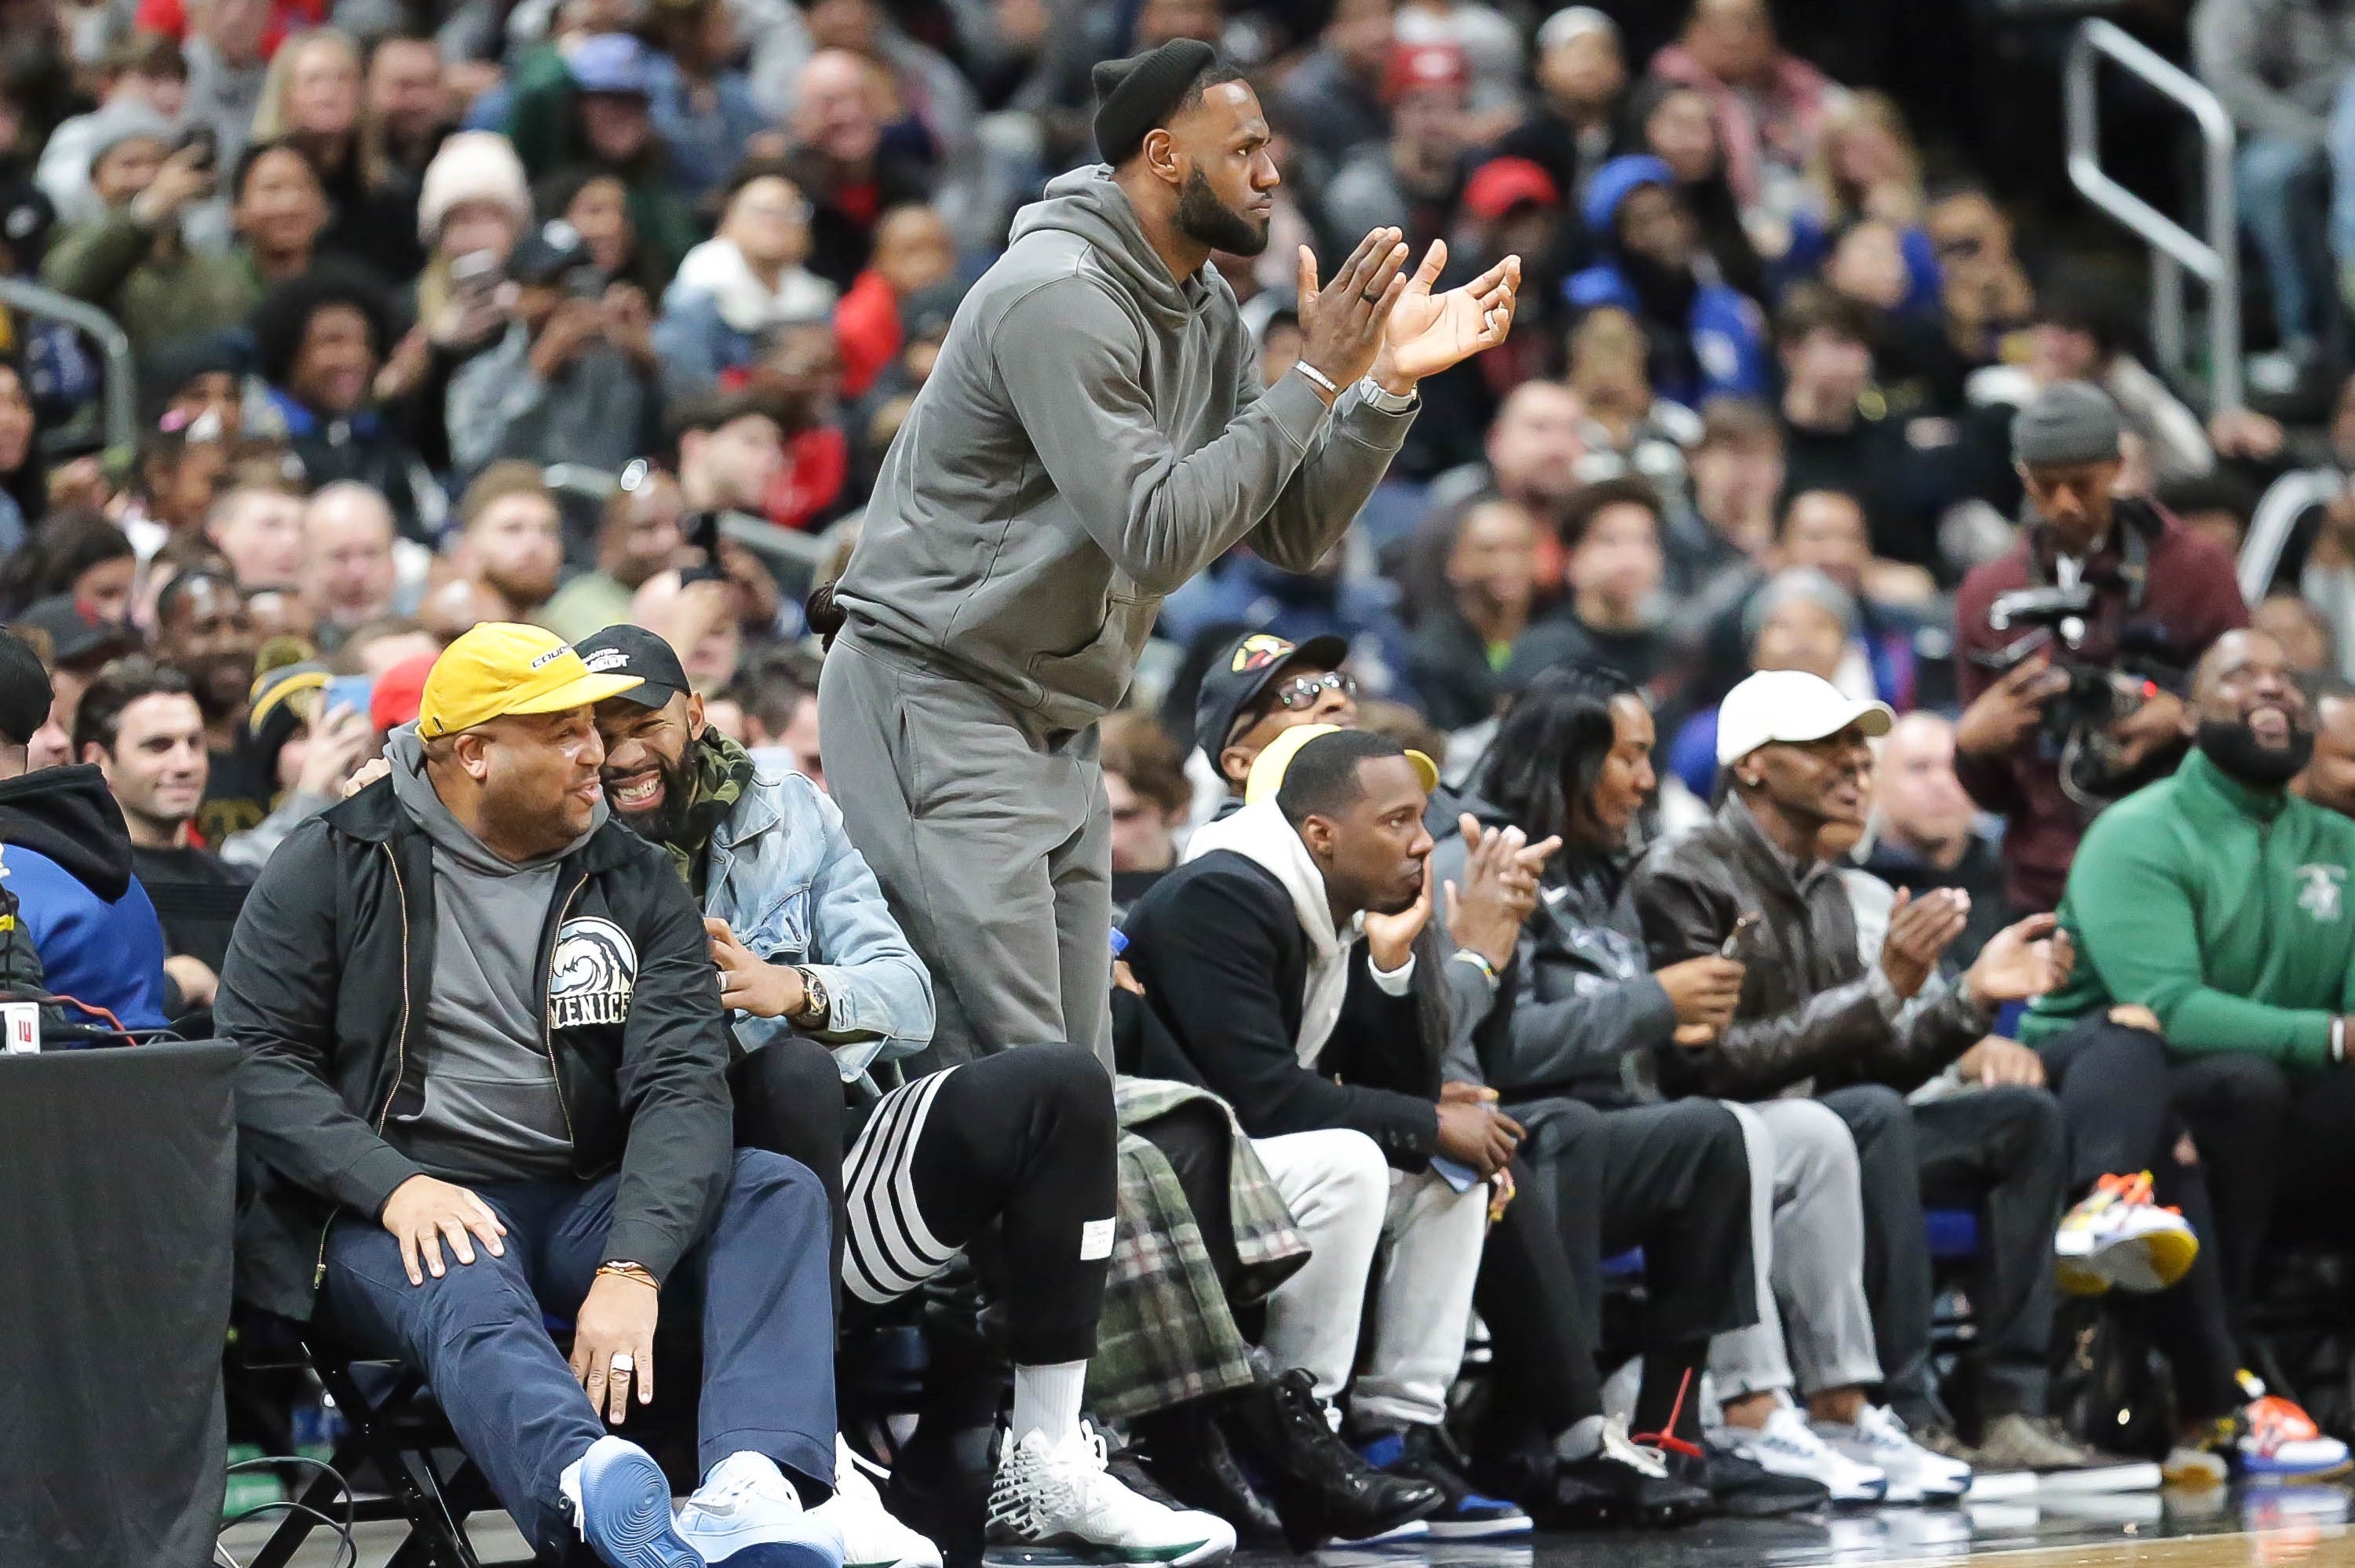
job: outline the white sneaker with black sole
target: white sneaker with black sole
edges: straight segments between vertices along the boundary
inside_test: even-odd
[[[1963,1497],[1970,1487],[1973,1472],[1969,1464],[1936,1454],[1913,1441],[1902,1419],[1889,1408],[1867,1405],[1853,1425],[1815,1422],[1812,1429],[1838,1453],[1859,1464],[1882,1470],[1888,1481],[1882,1500],[1892,1503],[1950,1500]]]
[[[1161,1565],[1165,1568],[1190,1568],[1231,1555],[1237,1540],[1231,1524],[1208,1512],[1171,1509],[1137,1495],[1108,1471],[1104,1441],[1084,1422],[1059,1445],[1035,1430],[1004,1446],[987,1503],[983,1560],[987,1568],[1071,1568],[1074,1565]]]
[[[1814,1480],[1826,1488],[1834,1504],[1859,1504],[1881,1501],[1890,1489],[1887,1473],[1876,1466],[1860,1463],[1838,1452],[1819,1438],[1796,1409],[1781,1405],[1771,1414],[1763,1428],[1754,1429],[1727,1425],[1708,1434],[1711,1441],[1774,1475]]]

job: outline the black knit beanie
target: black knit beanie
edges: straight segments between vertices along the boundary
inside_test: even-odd
[[[1150,130],[1163,123],[1194,80],[1217,58],[1213,48],[1199,40],[1179,37],[1141,56],[1098,63],[1092,71],[1092,83],[1100,102],[1093,120],[1093,132],[1101,156],[1115,167],[1133,156]]]

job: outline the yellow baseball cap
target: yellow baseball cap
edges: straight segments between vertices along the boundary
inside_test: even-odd
[[[1248,774],[1245,786],[1245,803],[1252,806],[1276,796],[1290,761],[1306,743],[1322,736],[1338,732],[1342,726],[1327,724],[1298,726],[1284,730],[1257,755]],[[1423,752],[1408,747],[1403,753],[1415,768],[1425,793],[1432,792],[1439,784],[1439,770],[1433,760]]]
[[[477,625],[453,641],[435,661],[424,683],[418,722],[420,736],[430,738],[460,732],[505,715],[549,714],[587,705],[640,685],[641,676],[591,673],[570,645],[545,628],[517,623],[487,622]]]

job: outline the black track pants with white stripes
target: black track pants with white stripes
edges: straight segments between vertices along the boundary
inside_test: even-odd
[[[1018,1364],[1053,1364],[1092,1355],[1112,1245],[1117,1131],[1108,1075],[1091,1053],[1065,1044],[1023,1046],[928,1075],[885,1096],[844,1155],[838,1080],[830,1097],[831,1056],[814,1042],[773,1042],[738,1065],[735,1074],[737,1142],[787,1155],[810,1167],[841,1203],[837,1236],[842,1286],[858,1301],[879,1305],[918,1287],[999,1221],[991,1277],[1006,1300],[1012,1359]]]

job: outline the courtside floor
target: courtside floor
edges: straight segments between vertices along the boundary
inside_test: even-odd
[[[2355,1530],[2350,1530],[2350,1492],[2339,1485],[2243,1491],[2171,1492],[1921,1509],[1882,1509],[1778,1521],[1711,1523],[1682,1531],[1545,1536],[1517,1545],[1465,1545],[1318,1553],[1314,1568],[1894,1568],[1901,1564],[1982,1564],[2001,1568],[2355,1568]],[[503,1520],[485,1514],[474,1521],[476,1547],[494,1561],[524,1556],[523,1544]],[[360,1531],[360,1568],[382,1568],[400,1536],[393,1526],[369,1526]],[[339,1548],[325,1531],[314,1535],[297,1568],[331,1568]],[[1239,1568],[1312,1568],[1305,1560],[1259,1552],[1239,1560]],[[231,1532],[229,1547],[240,1563],[251,1557],[264,1535],[249,1525]]]

